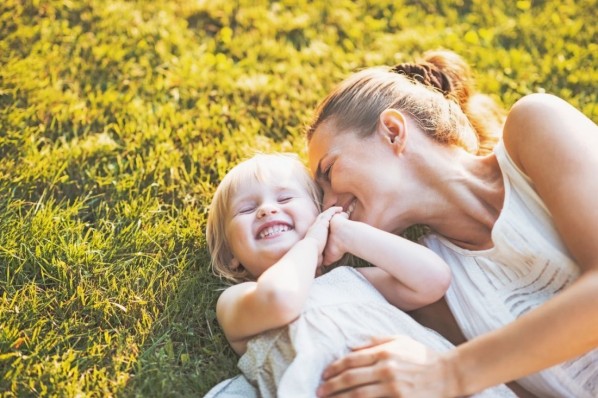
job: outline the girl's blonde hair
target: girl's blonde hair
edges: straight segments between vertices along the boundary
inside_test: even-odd
[[[354,74],[342,82],[321,102],[316,111],[311,124],[305,132],[309,141],[319,126],[329,120],[333,123],[336,133],[343,133],[352,131],[363,137],[373,134],[379,122],[379,116],[386,109],[392,108],[405,112],[416,122],[421,129],[438,142],[461,146],[471,153],[485,154],[491,151],[501,134],[505,118],[505,113],[494,100],[483,94],[475,93],[474,82],[469,67],[461,57],[451,51],[432,51],[425,54],[421,62],[400,64],[393,67],[379,67],[369,68]]]
[[[206,236],[211,259],[212,270],[218,275],[236,283],[251,280],[251,275],[241,266],[235,268],[230,266],[233,256],[226,237],[226,224],[230,216],[229,212],[232,199],[236,196],[242,184],[251,181],[262,183],[279,181],[282,172],[285,177],[296,178],[313,200],[318,210],[321,210],[321,190],[311,177],[307,169],[299,159],[297,155],[285,153],[274,153],[272,154],[258,154],[238,164],[227,173],[217,188],[210,206],[207,223]]]

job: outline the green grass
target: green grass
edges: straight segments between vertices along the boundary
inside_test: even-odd
[[[236,373],[236,359],[215,322],[214,303],[223,283],[211,275],[204,237],[207,207],[217,183],[231,166],[254,151],[294,151],[306,156],[302,130],[316,104],[335,83],[352,71],[366,66],[406,61],[430,48],[449,48],[463,55],[478,70],[478,87],[508,107],[524,94],[543,91],[562,96],[596,121],[598,117],[595,1],[488,1],[476,0],[396,1],[232,1],[4,0],[0,5],[0,392],[7,397],[47,396],[148,397],[200,396],[218,381]]]

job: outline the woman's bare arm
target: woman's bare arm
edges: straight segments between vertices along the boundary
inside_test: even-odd
[[[570,253],[581,268],[581,275],[578,280],[554,298],[504,327],[473,339],[446,354],[434,354],[413,340],[402,338],[354,352],[331,365],[323,375],[327,380],[319,392],[320,396],[328,396],[336,392],[357,387],[349,392],[368,396],[405,394],[412,397],[453,397],[476,393],[488,387],[523,377],[588,352],[598,346],[598,259],[598,205],[598,128],[594,123],[567,103],[555,97],[546,95],[533,95],[520,100],[510,112],[505,126],[504,139],[506,147],[516,164],[528,175],[553,216],[556,227]]]
[[[514,161],[531,180],[551,213],[559,233],[582,272],[579,279],[556,297],[507,326],[460,346],[455,353],[455,363],[461,386],[459,393],[470,393],[491,385],[521,377],[573,358],[598,347],[598,244],[598,128],[593,122],[563,100],[549,95],[533,95],[523,99],[514,106],[507,119],[504,135],[505,144]]]

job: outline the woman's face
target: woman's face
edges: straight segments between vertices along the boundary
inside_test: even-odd
[[[381,134],[375,133],[368,137],[361,138],[352,133],[334,134],[332,122],[324,122],[316,131],[309,144],[309,166],[317,182],[324,191],[323,207],[327,208],[333,205],[342,206],[352,220],[359,221],[387,231],[393,231],[396,227],[391,220],[397,204],[396,190],[399,185],[396,153],[393,149],[393,143]]]

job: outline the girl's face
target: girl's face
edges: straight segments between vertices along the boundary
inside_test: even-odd
[[[368,137],[361,138],[352,133],[334,134],[326,121],[316,131],[309,144],[309,167],[324,193],[323,204],[325,209],[333,205],[342,206],[352,220],[364,222],[377,228],[392,232],[396,227],[391,220],[391,210],[397,206],[396,188],[400,185],[395,153],[393,145],[388,138],[381,134],[375,133]]]
[[[267,269],[274,264],[295,244],[305,236],[318,214],[318,210],[307,190],[296,179],[288,178],[282,178],[267,182],[259,182],[255,180],[250,180],[242,183],[238,188],[237,193],[232,199],[226,227],[226,237],[234,257],[253,276],[257,278]]]

